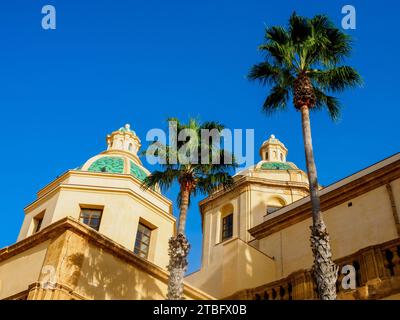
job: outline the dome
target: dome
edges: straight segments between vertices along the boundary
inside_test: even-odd
[[[100,172],[119,173],[124,173],[124,159],[121,157],[114,157],[104,156],[94,161],[87,170],[87,171],[92,172]]]
[[[140,140],[134,131],[130,129],[130,125],[128,124],[107,136],[107,144],[108,146],[107,150],[91,158],[83,165],[74,170],[103,173],[124,174],[128,174],[134,177],[140,181],[143,181],[151,173],[145,168],[144,168],[137,154],[141,145],[140,144]]]
[[[267,162],[263,161],[259,166],[261,170],[290,170],[297,169],[297,168],[294,164],[290,163],[271,162]]]
[[[108,155],[111,153],[107,153],[90,159],[79,169],[83,171],[94,172],[111,173],[120,174],[129,174],[142,182],[149,174],[149,173],[144,167],[133,162],[128,156],[112,152],[116,155]]]
[[[260,149],[260,155],[262,160],[255,165],[245,169],[237,173],[236,176],[244,176],[262,179],[272,181],[291,182],[295,182],[308,184],[308,178],[306,173],[298,168],[294,163],[286,161],[288,150],[283,143],[276,138],[275,135],[271,135],[270,138],[263,143]]]

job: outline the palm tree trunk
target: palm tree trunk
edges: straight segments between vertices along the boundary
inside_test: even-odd
[[[186,223],[187,213],[189,202],[189,197],[190,193],[188,189],[184,186],[181,191],[181,199],[180,212],[178,229],[177,233],[180,234],[185,234],[185,227]]]
[[[310,195],[312,207],[312,220],[313,224],[311,228],[312,232],[311,237],[311,245],[314,257],[313,273],[317,286],[318,293],[321,300],[336,300],[336,284],[338,272],[338,268],[333,262],[328,233],[322,217],[320,206],[319,189],[317,177],[317,172],[313,152],[309,111],[308,105],[301,108],[303,136],[306,158],[306,163],[311,195]]]
[[[175,237],[171,237],[169,241],[169,253],[170,259],[168,267],[167,267],[170,272],[167,297],[168,300],[180,300],[184,299],[183,292],[184,287],[183,284],[184,275],[186,271],[188,263],[187,258],[190,249],[190,245],[185,236],[185,227],[190,193],[189,189],[185,187],[181,187],[181,199],[180,212],[177,236]]]

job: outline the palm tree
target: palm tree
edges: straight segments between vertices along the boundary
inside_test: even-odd
[[[313,152],[309,110],[319,110],[325,107],[333,121],[339,117],[341,105],[338,99],[332,95],[351,87],[361,85],[362,79],[354,68],[342,64],[344,59],[350,55],[352,47],[350,37],[334,26],[326,15],[318,15],[310,19],[293,13],[290,17],[288,27],[275,26],[266,28],[265,35],[265,43],[258,48],[265,54],[265,60],[253,66],[249,74],[249,79],[258,81],[263,85],[270,85],[271,89],[263,105],[263,110],[268,114],[286,108],[288,101],[292,96],[294,107],[301,113],[302,127],[307,169],[310,188],[312,208],[311,246],[314,257],[313,272],[320,299],[329,300],[336,299],[336,284],[338,269],[333,262],[328,233],[321,214],[317,172]]]
[[[176,181],[179,185],[178,202],[180,209],[177,235],[169,239],[169,253],[170,259],[168,267],[170,273],[168,287],[167,300],[183,300],[183,278],[188,264],[187,259],[190,247],[185,235],[185,225],[191,196],[198,194],[203,194],[207,195],[219,188],[230,188],[233,182],[230,172],[236,165],[232,155],[223,149],[202,139],[202,130],[218,132],[218,138],[221,138],[220,134],[224,127],[216,122],[207,122],[201,123],[191,118],[188,124],[183,124],[173,117],[167,120],[176,124],[177,137],[182,132],[189,130],[194,136],[182,141],[173,138],[173,143],[168,146],[155,141],[147,150],[149,151],[157,149],[155,154],[163,160],[162,171],[155,171],[143,181],[143,188],[153,188],[158,186],[163,190],[169,189]],[[189,161],[185,160],[183,156],[190,155]]]

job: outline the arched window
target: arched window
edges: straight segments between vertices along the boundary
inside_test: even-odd
[[[280,198],[276,197],[272,197],[268,199],[266,211],[266,215],[272,214],[273,213],[281,208],[286,204],[284,200]]]
[[[281,152],[280,156],[282,163],[283,161],[283,154]]]
[[[280,209],[282,207],[268,205],[267,208],[267,215],[269,215]]]
[[[268,160],[268,150],[265,154],[265,160]]]
[[[133,149],[133,144],[131,143],[129,143],[128,149],[131,153]]]

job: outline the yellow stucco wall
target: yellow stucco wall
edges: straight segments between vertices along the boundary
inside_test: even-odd
[[[167,292],[168,272],[154,264],[136,256],[130,251],[102,235],[94,232],[88,227],[68,218],[25,240],[4,250],[0,256],[3,260],[0,264],[0,278],[1,282],[0,299],[8,298],[14,295],[20,294],[29,289],[27,299],[94,299],[99,300],[122,299],[127,300],[150,299],[165,300]],[[185,283],[185,299],[210,299],[214,298]]]
[[[19,241],[25,238],[33,233],[34,224],[33,221],[34,217],[42,213],[42,212],[46,212],[42,223],[43,227],[50,225],[53,221],[53,217],[57,203],[59,195],[58,193],[46,197],[45,201],[39,202],[34,208],[25,211],[25,216],[18,236],[17,241]]]
[[[220,242],[221,222],[225,206],[231,206],[234,215],[233,224],[233,238],[237,237],[253,246],[272,258],[270,261],[254,260],[252,267],[268,275],[268,280],[264,284],[282,279],[297,271],[312,268],[313,259],[310,243],[310,238],[312,219],[298,220],[294,217],[287,220],[288,224],[282,229],[257,240],[253,239],[248,230],[270,219],[275,219],[276,214],[266,215],[266,209],[268,205],[289,204],[303,198],[307,192],[295,181],[302,182],[305,177],[304,173],[291,172],[295,175],[288,178],[288,172],[278,170],[266,173],[261,170],[251,169],[243,171],[244,175],[250,177],[249,183],[244,187],[231,190],[224,194],[212,197],[201,202],[201,206],[203,217],[203,248],[202,265],[200,271],[187,276],[187,279],[206,292],[210,292],[218,298],[226,297],[228,292],[233,291],[241,286],[235,277],[235,268],[225,268],[222,260],[233,261],[238,264],[247,262],[242,253],[224,250]],[[330,235],[333,258],[338,259],[351,255],[364,248],[386,242],[395,239],[400,236],[394,215],[397,215],[400,222],[400,179],[394,179],[390,183],[394,198],[394,211],[385,180],[380,186],[375,188],[324,211],[323,215]],[[334,186],[339,187],[350,181],[341,180]],[[361,173],[356,173],[351,179],[361,179]],[[283,180],[290,181],[285,187],[278,183]],[[374,169],[368,168],[364,173],[369,173]],[[325,189],[330,193],[333,186]],[[287,210],[282,210],[280,214],[285,215]],[[264,179],[262,182],[254,178]],[[279,224],[273,227],[278,228]]]
[[[400,300],[400,292],[399,294],[395,294],[384,298],[381,300]]]
[[[49,242],[50,241],[46,241],[37,246],[16,255],[4,261],[0,262],[0,300],[19,293],[28,289],[29,284],[36,282],[39,278]]]
[[[38,193],[39,199],[25,209],[25,218],[17,241],[19,241],[33,234],[34,224],[34,217],[45,211],[41,229],[66,217],[72,217],[78,220],[82,208],[102,208],[103,210],[99,231],[101,233],[130,250],[133,250],[139,221],[146,224],[152,228],[151,240],[148,260],[166,269],[169,260],[168,253],[168,239],[174,234],[175,220],[171,213],[172,204],[169,200],[153,192],[143,190],[138,181],[128,175],[101,174],[80,172],[70,172],[60,179],[46,187]]]
[[[269,188],[257,186],[253,186],[249,192],[250,216],[250,224],[249,229],[263,222],[266,216],[266,210],[268,206],[284,206],[298,200],[302,198],[307,194],[298,190],[292,190],[288,188]],[[249,241],[252,238],[248,238]]]
[[[99,232],[127,248],[133,251],[139,219],[141,219],[157,227],[152,231],[149,256],[149,260],[164,268],[168,263],[168,239],[174,234],[174,225],[173,220],[152,210],[139,202],[132,199],[129,195],[123,194],[114,194],[106,192],[90,191],[82,192],[71,190],[66,190],[61,192],[54,219],[56,221],[66,216],[70,216],[79,220],[80,209],[79,204],[89,206],[94,205],[104,206]]]
[[[232,207],[233,219],[233,237],[237,237],[247,242],[253,239],[248,231],[252,227],[264,221],[268,204],[273,206],[287,204],[302,198],[304,196],[304,192],[295,188],[293,189],[276,187],[265,185],[255,185],[245,189],[243,192],[233,196],[228,195],[220,200],[216,201],[216,205],[203,211],[203,254],[202,259],[203,267],[206,267],[209,263],[210,256],[214,254],[215,246],[221,242],[222,227],[221,225],[224,211],[227,206]]]
[[[141,299],[165,299],[168,285],[145,272],[131,265],[103,250],[92,245],[89,246],[84,254],[84,260],[80,271],[80,275],[74,291],[75,292],[89,299],[101,300],[120,299],[136,300]]]
[[[399,221],[400,221],[400,179],[399,179],[392,181],[390,184],[395,200],[395,204]]]
[[[187,281],[202,290],[209,293],[218,298],[224,298],[242,289],[250,288],[274,280],[277,274],[276,262],[271,259],[269,254],[264,255],[246,243],[254,239],[247,230],[265,220],[267,205],[278,205],[288,204],[302,198],[306,192],[302,189],[297,187],[281,186],[254,183],[242,189],[240,193],[231,192],[214,201],[212,206],[206,207],[203,212],[203,249],[201,270],[186,277]],[[227,210],[233,212],[233,235],[232,239],[239,238],[240,240],[221,242],[222,228],[222,218]],[[282,179],[290,179],[288,172],[274,172],[272,176]],[[272,174],[265,172],[257,172],[250,172],[254,176],[267,178]]]
[[[385,242],[398,237],[395,225],[389,197],[385,186],[380,187],[348,201],[324,212],[324,220],[327,226],[330,235],[333,258],[336,259],[349,255],[359,250],[368,246]],[[309,241],[310,233],[311,218],[309,218],[259,240],[258,244],[260,250],[271,256],[275,257],[277,265],[277,279],[285,277],[297,270],[310,268],[313,260]],[[400,202],[400,193],[394,191],[396,199],[396,204]],[[398,188],[400,180],[396,180],[392,185]],[[348,202],[352,202],[352,207],[348,206]]]
[[[221,298],[226,297],[240,290],[257,286],[273,280],[275,273],[274,261],[269,257],[249,245],[240,239],[235,238],[218,244],[213,250],[209,265],[197,272],[188,275],[185,280],[192,285],[216,297]]]

